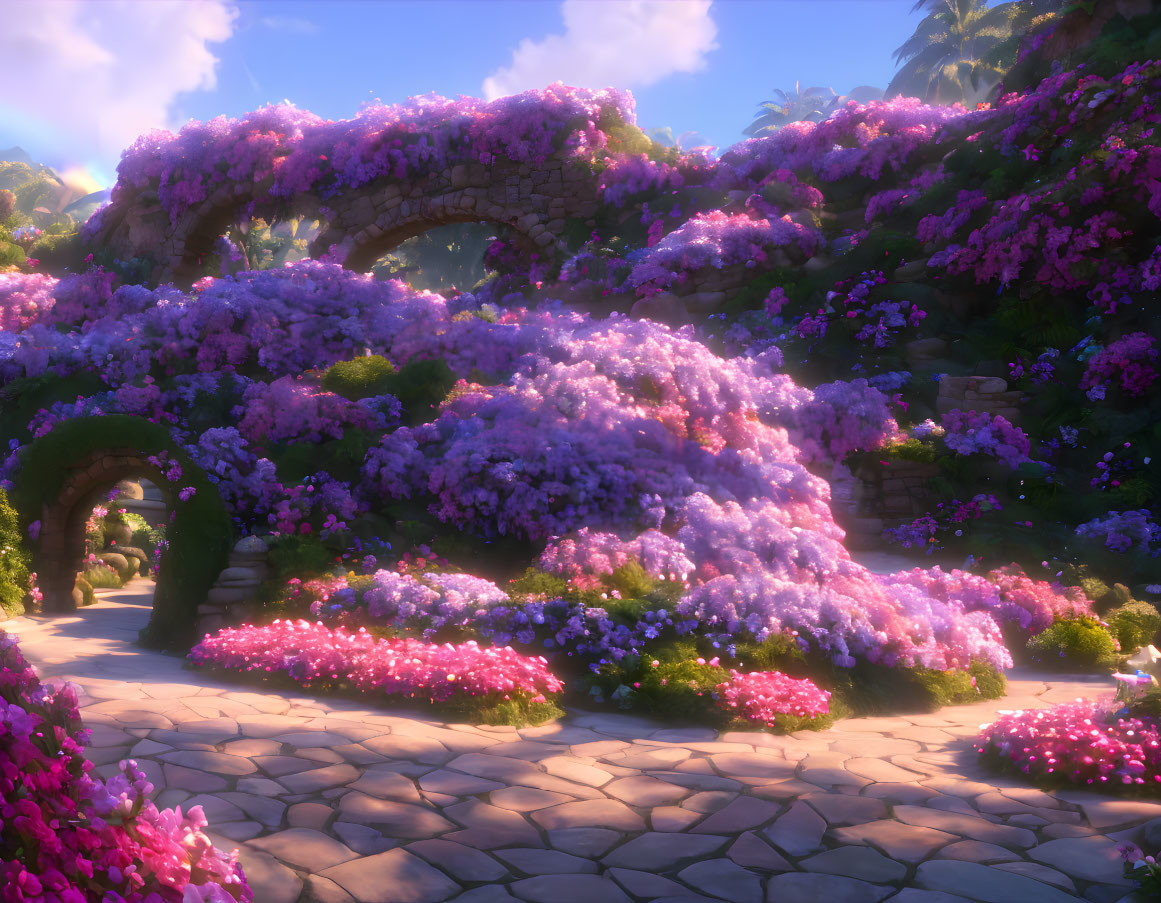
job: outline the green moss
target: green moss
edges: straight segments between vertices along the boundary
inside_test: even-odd
[[[207,480],[200,468],[175,446],[166,428],[143,419],[122,414],[63,421],[45,436],[31,443],[19,474],[14,494],[17,509],[36,520],[45,505],[58,497],[74,463],[108,447],[132,448],[145,457],[166,452],[183,470],[182,485],[194,488],[194,496],[176,504],[172,521],[167,528],[168,547],[162,559],[150,622],[142,633],[141,642],[152,647],[179,648],[194,642],[193,627],[197,606],[201,604],[226,562],[233,542],[233,526],[215,486]]]
[[[1161,625],[1161,614],[1154,605],[1145,601],[1130,599],[1129,601],[1108,613],[1105,618],[1109,631],[1119,644],[1123,654],[1130,655],[1140,647],[1152,644]]]
[[[1073,669],[1104,671],[1112,670],[1116,664],[1116,649],[1113,637],[1105,627],[1095,618],[1085,617],[1074,619],[1061,619],[1054,622],[1050,627],[1030,640],[1027,647],[1032,661],[1041,666],[1064,670]]]
[[[874,454],[881,458],[920,463],[934,463],[939,456],[938,452],[934,444],[925,442],[915,438],[909,438],[903,442],[890,444],[881,449],[877,450]]]
[[[523,601],[532,596],[541,596],[550,599],[562,596],[566,593],[567,583],[565,579],[534,568],[528,567],[523,575],[510,581],[507,590],[510,596],[519,601]]]
[[[386,380],[397,372],[395,366],[385,358],[379,355],[372,355],[336,363],[323,373],[322,384],[324,389],[353,401],[386,393]]]
[[[78,577],[76,581],[76,588],[80,590],[82,597],[82,605],[87,606],[94,604],[95,598],[93,587],[84,577]]]
[[[0,488],[0,607],[7,616],[15,616],[24,613],[24,600],[29,588],[29,569],[30,557],[25,547],[17,513],[9,503],[6,493]]]

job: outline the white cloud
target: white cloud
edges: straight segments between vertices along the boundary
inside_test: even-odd
[[[701,71],[706,65],[705,55],[716,48],[717,27],[709,15],[711,0],[566,0],[560,5],[565,31],[538,41],[526,39],[519,43],[510,65],[497,70],[483,82],[483,93],[488,100],[559,81],[573,86],[594,88],[647,86],[675,73]]]
[[[111,162],[140,135],[154,128],[177,128],[181,123],[174,120],[174,101],[181,93],[216,88],[216,59],[208,46],[231,38],[238,10],[227,0],[112,0],[96,3],[83,0],[0,0],[0,56],[6,76],[0,83],[0,105],[42,123],[62,146],[58,150],[64,158]]]

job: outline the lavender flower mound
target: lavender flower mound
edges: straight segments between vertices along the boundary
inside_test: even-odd
[[[631,556],[651,570],[690,574],[690,586],[673,617],[712,634],[765,636],[788,628],[844,665],[859,657],[888,664],[960,667],[977,658],[1003,666],[1009,661],[991,615],[877,578],[849,558],[829,509],[829,486],[803,468],[801,446],[815,459],[881,443],[898,432],[880,393],[860,381],[805,390],[758,358],[718,358],[689,333],[644,322],[512,309],[496,322],[450,314],[444,298],[348,273],[332,263],[304,262],[283,269],[205,281],[186,293],[117,289],[92,273],[57,285],[92,292],[97,317],[80,328],[49,305],[41,319],[0,343],[0,373],[10,378],[93,368],[118,388],[36,416],[31,427],[40,434],[67,417],[129,412],[170,425],[175,437],[208,472],[243,528],[281,533],[332,533],[392,498],[431,498],[431,512],[451,527],[484,537],[515,533],[539,544],[583,529],[629,537]],[[442,357],[460,376],[489,367],[512,374],[502,383],[486,386],[461,381],[429,423],[394,427],[379,412],[322,391],[311,373],[366,349],[397,361]],[[469,577],[449,575],[411,586],[396,575],[380,574],[369,602],[386,621],[425,615],[427,628],[466,621],[477,610],[510,619],[502,591]],[[283,483],[263,446],[335,439],[353,427],[382,436],[363,460],[362,479],[353,485],[320,471],[297,485]],[[239,399],[229,418],[194,435],[186,425],[199,400],[224,390]],[[598,647],[635,648],[657,625],[597,627]],[[606,571],[609,551],[591,543],[567,564],[578,576]],[[565,633],[602,623],[598,613],[572,612],[559,622]],[[20,447],[3,466],[8,481],[20,472]],[[498,635],[522,630],[495,622]]]

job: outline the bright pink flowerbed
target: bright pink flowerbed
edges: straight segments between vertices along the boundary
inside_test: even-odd
[[[1156,790],[1161,787],[1161,731],[1156,720],[1116,716],[1113,702],[1078,701],[1046,708],[1003,713],[997,721],[984,727],[975,747],[985,760],[999,766],[1014,767],[1035,779],[1091,785],[1133,785]]]
[[[75,689],[68,685],[58,688],[42,684],[20,652],[15,637],[0,631],[0,898],[7,903],[91,903],[248,903],[254,898],[235,855],[216,850],[203,831],[207,823],[200,805],[183,814],[180,807],[159,811],[148,798],[154,787],[132,760],[121,762],[121,773],[104,782],[89,775],[93,765],[83,757],[83,748],[88,732],[81,727]]]
[[[548,671],[545,658],[521,655],[509,647],[482,647],[473,641],[457,644],[437,644],[412,638],[378,639],[361,628],[355,633],[301,620],[277,620],[268,625],[230,628],[208,637],[192,649],[188,657],[193,664],[243,672],[261,671],[286,674],[303,685],[335,681],[347,683],[363,692],[428,699],[435,703],[496,694],[506,699],[517,695],[535,703],[546,701],[546,694],[560,693],[564,684]]]

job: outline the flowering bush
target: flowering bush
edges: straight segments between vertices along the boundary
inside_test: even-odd
[[[948,448],[961,455],[981,454],[997,458],[1006,465],[1014,469],[1021,464],[1032,460],[1029,456],[1031,445],[1027,434],[1003,417],[982,412],[953,410],[943,416],[942,424],[946,432],[944,440]]]
[[[215,849],[203,831],[207,824],[201,806],[160,810],[148,799],[154,788],[132,760],[120,762],[121,773],[103,782],[91,776],[92,763],[83,758],[83,745],[88,733],[80,725],[75,688],[43,686],[19,651],[15,638],[0,630],[0,798],[0,867],[6,900],[57,900],[73,903],[99,899],[111,903],[150,903],[198,900],[219,903],[254,900],[236,856]]]
[[[1161,782],[1161,732],[1155,720],[1121,716],[1112,710],[1107,702],[1078,701],[1048,708],[1003,713],[997,721],[982,728],[975,747],[985,761],[998,766],[1013,767],[1035,779],[1099,786],[1131,785],[1155,791]]]
[[[791,678],[780,672],[754,672],[743,674],[731,669],[730,679],[717,687],[718,698],[717,703],[720,707],[745,719],[770,727],[783,726],[788,722],[796,728],[799,721],[816,719],[828,714],[830,693],[819,689],[811,680]]]
[[[508,647],[483,648],[471,641],[458,645],[439,645],[411,638],[379,640],[361,629],[354,633],[304,621],[277,620],[268,625],[226,629],[206,638],[188,653],[194,665],[231,671],[283,674],[305,686],[349,687],[366,694],[404,697],[432,702],[461,704],[475,696],[481,707],[516,700],[532,704],[547,703],[549,694],[559,694],[564,685],[548,671],[545,659],[522,656]]]
[[[1161,527],[1153,520],[1151,512],[1147,508],[1134,511],[1110,511],[1104,516],[1093,519],[1077,527],[1075,533],[1082,538],[1101,541],[1106,549],[1118,553],[1139,552],[1154,558],[1161,556]]]
[[[924,549],[926,555],[943,548],[943,543],[949,535],[961,537],[972,521],[980,519],[985,513],[1003,508],[992,493],[979,493],[967,502],[961,502],[957,499],[936,503],[934,514],[930,512],[906,524],[886,529],[883,535],[906,548]]]
[[[629,284],[643,297],[664,290],[688,279],[689,273],[709,267],[720,269],[725,266],[741,264],[751,267],[766,261],[772,249],[794,246],[804,256],[811,256],[818,245],[814,231],[786,217],[756,220],[744,214],[731,216],[719,211],[696,215],[638,257],[628,279]]]
[[[1096,387],[1115,385],[1128,397],[1140,397],[1156,380],[1158,375],[1155,363],[1159,355],[1154,338],[1147,333],[1135,332],[1113,342],[1090,358],[1079,388],[1091,391]]]

